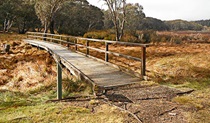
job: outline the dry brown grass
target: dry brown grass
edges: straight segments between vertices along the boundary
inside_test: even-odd
[[[49,54],[45,51],[38,50],[38,49],[26,44],[20,40],[25,37],[23,35],[9,34],[0,34],[1,38],[0,39],[1,40],[0,44],[2,45],[6,43],[11,45],[11,49],[9,53],[5,54],[6,53],[1,53],[0,56],[0,67],[1,73],[0,71],[1,78],[3,78],[0,82],[1,86],[0,88],[3,89],[14,91],[19,91],[23,92],[36,89],[36,88],[40,88],[42,86],[46,86],[50,85],[54,82],[55,82],[56,69],[53,60]]]

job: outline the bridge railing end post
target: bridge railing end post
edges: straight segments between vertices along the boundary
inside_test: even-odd
[[[109,62],[109,52],[108,54],[109,49],[109,45],[106,41],[105,44],[105,61],[108,62]]]

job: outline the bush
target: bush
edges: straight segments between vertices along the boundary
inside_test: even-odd
[[[142,38],[141,42],[148,43],[152,42],[156,42],[160,40],[160,39],[157,35],[155,31],[151,30],[149,30],[141,32]]]
[[[125,42],[139,42],[137,37],[134,35],[127,33],[125,34],[124,35],[121,40]]]
[[[83,37],[88,38],[101,39],[105,39],[103,38],[108,37],[109,33],[108,31],[91,31],[93,32],[89,32],[85,33]]]
[[[110,40],[115,41],[116,39],[116,35],[114,34],[110,34],[103,39],[105,40]]]

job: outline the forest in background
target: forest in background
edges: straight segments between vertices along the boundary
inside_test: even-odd
[[[94,37],[93,35],[87,34],[87,32],[100,32],[99,36],[95,36],[95,38],[98,38],[111,40],[115,40],[115,24],[112,17],[110,10],[103,10],[89,4],[87,0],[44,0],[46,1],[38,0],[0,0],[0,29],[4,32],[17,32],[23,34],[29,31],[42,31],[46,32],[49,28],[48,32],[52,33],[67,34],[75,36]],[[125,13],[120,13],[117,18],[122,18],[125,20],[115,23],[119,25],[124,21],[125,25],[122,26],[125,31],[124,37],[125,41],[134,40],[140,40],[143,38],[147,38],[148,36],[141,37],[141,34],[145,34],[149,32],[150,35],[152,35],[154,31],[183,31],[187,30],[200,31],[207,30],[210,25],[210,20],[188,21],[182,20],[178,20],[164,21],[151,17],[147,17],[143,10],[143,6],[138,4],[134,4],[126,3],[124,9],[126,9]],[[119,5],[119,10],[122,10]]]

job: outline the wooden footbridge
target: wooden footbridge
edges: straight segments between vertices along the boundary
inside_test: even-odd
[[[58,93],[57,98],[62,100],[62,71],[61,64],[67,68],[71,73],[79,79],[90,83],[95,91],[98,92],[103,91],[115,87],[141,82],[146,76],[146,47],[150,46],[147,44],[132,43],[124,42],[120,42],[104,40],[93,39],[68,36],[51,34],[43,33],[32,32],[28,32],[27,37],[24,41],[34,46],[47,50],[53,57],[57,63],[57,87]],[[141,67],[140,65],[141,73],[136,73],[113,64],[109,62],[109,56],[112,55],[141,62]],[[141,47],[141,57],[139,58],[119,53],[108,50],[110,45],[117,45],[131,46],[129,45]],[[104,58],[100,59],[92,56],[89,50],[96,52],[104,54]],[[91,47],[89,43],[98,43],[104,46],[103,49],[95,47]]]

